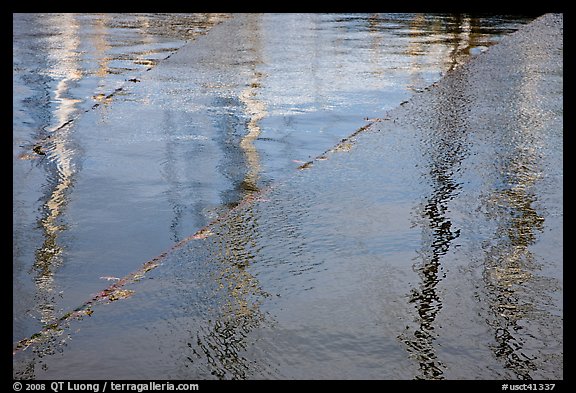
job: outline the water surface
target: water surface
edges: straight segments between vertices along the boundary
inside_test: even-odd
[[[241,15],[70,15],[14,15],[14,342],[30,337],[131,272],[140,272],[104,304],[84,309],[80,320],[66,320],[47,341],[39,340],[15,355],[14,377],[39,378],[223,378],[339,378],[402,379],[559,377],[556,319],[551,319],[545,351],[527,337],[543,337],[526,326],[549,317],[543,311],[562,317],[558,292],[528,289],[532,286],[561,287],[561,195],[557,192],[560,175],[561,128],[556,97],[562,93],[561,65],[541,79],[525,78],[510,89],[518,109],[501,121],[509,131],[501,133],[497,127],[475,132],[487,104],[480,98],[461,100],[480,85],[477,79],[455,81],[450,93],[420,104],[426,110],[403,125],[338,144],[344,138],[371,122],[386,124],[386,112],[426,92],[428,86],[456,70],[532,18],[499,16],[287,14]],[[191,241],[190,236],[232,208],[236,209]],[[307,171],[297,167],[335,147]],[[530,93],[544,89],[550,101],[531,99]],[[54,18],[59,22],[30,28],[31,22]],[[544,351],[551,366],[542,366],[539,359]],[[142,264],[159,256],[150,271]]]

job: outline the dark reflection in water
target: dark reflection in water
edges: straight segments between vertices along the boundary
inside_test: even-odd
[[[415,376],[416,379],[442,379],[445,366],[438,358],[434,346],[435,336],[435,321],[442,308],[442,300],[437,288],[438,284],[445,276],[442,265],[442,256],[449,251],[452,241],[460,235],[460,229],[454,229],[449,212],[449,202],[458,194],[460,186],[455,177],[467,152],[467,120],[469,103],[464,98],[466,82],[452,79],[448,82],[453,84],[446,95],[442,95],[427,108],[433,116],[426,118],[423,125],[432,131],[423,134],[422,142],[425,166],[427,170],[422,179],[432,187],[431,193],[416,210],[416,225],[422,226],[423,244],[418,257],[422,261],[414,266],[421,279],[418,287],[412,289],[410,300],[414,305],[418,314],[416,321],[418,327],[411,335],[404,333],[399,338],[407,345],[407,349],[419,364],[420,374]],[[467,23],[474,24],[473,20],[464,21],[461,17],[455,17],[454,23],[446,23],[453,48],[451,55],[453,68],[460,62],[461,48],[476,45],[473,35],[463,33],[463,28]]]
[[[557,300],[561,267],[555,259],[546,260],[546,256],[554,253],[542,239],[545,231],[556,231],[557,221],[546,225],[547,217],[555,219],[544,207],[556,198],[558,183],[546,183],[546,178],[560,169],[545,166],[559,161],[552,157],[558,151],[550,149],[556,142],[562,126],[557,120],[562,110],[550,103],[550,92],[560,93],[561,66],[546,64],[552,71],[547,75],[539,69],[542,63],[550,60],[547,55],[555,50],[547,47],[539,52],[522,52],[514,65],[507,65],[515,77],[507,80],[499,98],[503,104],[488,101],[482,80],[491,70],[473,78],[474,72],[451,75],[433,97],[440,97],[439,102],[423,101],[432,107],[424,109],[425,117],[417,114],[412,121],[418,128],[418,121],[432,132],[424,134],[423,142],[426,167],[424,180],[432,185],[432,193],[415,212],[420,216],[417,222],[423,229],[422,263],[415,265],[421,279],[410,298],[418,313],[416,320],[418,327],[411,336],[407,331],[399,337],[419,364],[421,373],[415,378],[442,379],[449,369],[440,360],[453,361],[452,355],[435,343],[440,337],[445,344],[450,338],[441,336],[438,330],[447,319],[439,317],[444,313],[450,314],[443,301],[440,283],[446,279],[446,262],[453,263],[462,256],[453,239],[459,238],[459,246],[475,245],[459,264],[479,270],[481,277],[471,279],[478,292],[474,294],[482,311],[470,313],[472,321],[486,322],[493,337],[486,344],[504,369],[490,368],[493,373],[520,379],[550,378],[562,374],[562,347],[561,308]],[[456,212],[474,215],[458,229],[454,229],[451,205]],[[486,111],[491,111],[492,121],[488,125],[484,120]],[[450,283],[458,282],[458,278],[450,278]],[[445,299],[456,295],[446,293]],[[454,291],[455,287],[447,287],[447,291]]]

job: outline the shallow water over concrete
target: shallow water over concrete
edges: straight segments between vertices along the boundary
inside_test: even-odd
[[[521,37],[483,51],[528,19],[403,15],[235,15],[187,44],[178,40],[173,55],[135,76],[126,74],[98,106],[80,99],[72,122],[54,130],[45,139],[30,137],[29,150],[14,165],[15,268],[14,341],[35,337],[15,353],[14,376],[44,378],[231,378],[494,379],[521,378],[561,378],[562,188],[562,86],[561,33],[543,41],[545,45],[528,45]],[[15,141],[34,128],[15,114]],[[48,127],[56,110],[44,110],[35,121]],[[341,142],[360,127],[373,123],[367,130]],[[30,84],[22,83],[22,97],[30,94]],[[431,88],[427,87],[448,72],[446,79]],[[113,281],[122,284],[101,293]],[[61,318],[73,309],[78,315]],[[479,56],[464,66],[470,55]]]

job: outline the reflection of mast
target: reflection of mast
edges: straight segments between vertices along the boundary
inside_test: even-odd
[[[257,91],[261,86],[262,73],[252,68],[253,76],[247,88],[242,91],[240,95],[240,101],[245,104],[245,110],[249,120],[247,125],[248,133],[244,136],[240,142],[240,146],[245,155],[248,169],[242,184],[244,190],[251,192],[258,191],[258,177],[261,170],[258,151],[253,142],[259,137],[261,130],[259,123],[266,115],[266,108],[265,103],[256,99]],[[255,25],[260,21],[249,18],[250,33],[248,37],[254,40],[253,45],[255,56],[254,67],[261,62],[260,58],[259,37],[259,27]]]
[[[537,305],[545,295],[533,289],[526,291],[534,277],[535,262],[530,247],[536,240],[535,231],[544,229],[544,217],[533,207],[537,197],[529,190],[541,176],[539,150],[542,140],[537,124],[541,124],[541,100],[538,91],[540,82],[535,78],[523,78],[518,87],[518,96],[512,101],[517,107],[516,123],[512,123],[509,130],[502,131],[501,136],[506,140],[498,141],[501,152],[499,172],[502,186],[482,199],[488,217],[497,224],[494,238],[485,254],[483,277],[486,283],[488,300],[492,314],[487,323],[494,329],[496,344],[493,348],[495,355],[504,362],[504,366],[514,372],[516,378],[525,379],[532,379],[530,374],[537,368],[532,358],[523,353],[525,343],[522,337],[519,321],[537,313]],[[555,319],[550,315],[544,315],[546,325],[552,327]]]
[[[454,36],[452,49],[448,55],[447,62],[449,65],[449,71],[463,64],[471,55],[471,48],[483,47],[482,37],[480,33],[480,21],[476,18],[458,15],[455,16],[453,25],[456,26],[450,31]]]
[[[464,56],[465,58],[465,49],[469,48],[470,36],[470,25],[469,18],[458,15],[453,16],[453,28],[449,32],[454,37],[451,39],[452,49],[447,56],[448,72],[459,66],[462,62]]]
[[[370,72],[377,77],[382,77],[384,73],[382,65],[387,63],[382,58],[382,44],[383,38],[381,30],[382,28],[380,14],[371,14],[367,19],[368,36],[370,37],[370,44],[369,59],[372,66]]]
[[[215,320],[210,323],[210,327],[197,333],[195,343],[201,351],[193,351],[198,356],[203,353],[211,367],[211,373],[220,379],[246,379],[251,376],[247,373],[256,371],[255,365],[242,356],[242,352],[247,349],[247,338],[250,331],[261,325],[265,318],[260,308],[261,301],[269,295],[260,288],[258,280],[247,270],[257,251],[258,227],[257,218],[254,211],[254,206],[248,204],[246,208],[228,217],[216,235],[217,239],[215,258],[214,263],[218,264],[214,276],[216,287],[215,291],[222,302],[219,306]]]
[[[490,306],[494,314],[489,323],[494,330],[497,344],[493,349],[496,356],[504,361],[506,367],[512,369],[516,376],[523,379],[531,379],[530,373],[535,367],[529,358],[519,355],[524,345],[523,340],[515,335],[518,329],[517,322],[533,309],[532,301],[522,301],[522,293],[517,290],[532,279],[531,266],[534,262],[529,247],[534,241],[534,231],[543,227],[544,218],[538,214],[532,205],[535,201],[535,196],[527,193],[527,189],[534,180],[533,174],[526,163],[531,157],[520,154],[511,156],[506,169],[515,174],[513,182],[508,188],[500,190],[489,196],[486,202],[491,207],[489,215],[499,224],[496,230],[497,239],[486,253],[483,275],[491,298]]]
[[[266,116],[266,108],[264,103],[255,99],[262,75],[260,72],[255,72],[252,80],[247,88],[240,94],[240,100],[245,104],[247,113],[249,117],[248,126],[247,124],[248,132],[240,142],[240,146],[244,152],[246,159],[248,170],[243,181],[243,189],[250,192],[258,191],[258,177],[261,170],[258,151],[253,142],[259,137],[261,130],[258,122]]]
[[[406,48],[406,53],[412,61],[410,68],[410,82],[407,87],[414,90],[417,90],[422,87],[425,83],[422,76],[425,70],[425,65],[422,59],[426,52],[430,52],[431,45],[423,42],[419,37],[422,31],[426,31],[428,29],[432,30],[434,26],[427,27],[425,16],[422,14],[416,14],[410,22],[409,29],[410,40]],[[439,64],[441,68],[443,64]]]
[[[421,252],[422,264],[416,268],[421,278],[420,287],[413,289],[410,302],[415,304],[418,314],[417,320],[419,327],[414,333],[414,337],[404,341],[413,352],[419,363],[422,374],[419,378],[430,379],[441,379],[443,372],[443,365],[437,359],[433,345],[434,337],[434,322],[438,313],[442,307],[442,300],[437,292],[437,286],[441,279],[442,269],[441,258],[449,249],[452,240],[459,236],[459,230],[453,231],[450,219],[445,215],[448,202],[453,198],[458,186],[450,176],[452,166],[460,162],[455,156],[452,163],[445,167],[431,167],[430,174],[433,185],[433,192],[426,200],[421,212],[424,219],[423,223],[424,239],[424,246]],[[436,151],[431,154],[443,154]]]
[[[98,65],[95,75],[100,78],[99,88],[103,88],[105,90],[104,82],[111,72],[109,64],[112,59],[108,54],[112,47],[107,39],[109,32],[108,23],[109,25],[109,15],[105,14],[101,14],[98,18],[95,19],[95,28],[96,34],[90,36],[94,47]],[[91,97],[100,104],[106,106],[112,101],[112,96],[102,92]]]
[[[431,183],[432,192],[425,200],[419,210],[419,220],[423,230],[423,247],[420,253],[421,263],[415,267],[421,278],[419,287],[413,288],[410,303],[414,303],[418,314],[416,320],[418,326],[411,337],[405,333],[399,337],[407,346],[409,351],[419,363],[420,373],[416,378],[421,379],[442,379],[444,366],[437,358],[436,352],[433,344],[435,339],[434,326],[437,315],[442,308],[442,300],[437,290],[438,283],[442,280],[442,256],[448,252],[452,241],[459,236],[459,230],[453,230],[450,218],[446,215],[449,201],[458,193],[459,185],[453,177],[465,155],[466,117],[467,113],[466,102],[461,99],[464,95],[464,81],[458,80],[448,90],[446,95],[439,95],[438,101],[433,104],[430,132],[422,136],[425,150],[429,161],[426,179]],[[456,34],[455,43],[460,38]]]
[[[453,230],[450,218],[446,216],[449,201],[455,196],[459,187],[452,177],[463,158],[462,150],[463,142],[456,134],[455,130],[457,125],[447,121],[437,128],[438,132],[436,141],[433,134],[428,135],[431,140],[429,150],[430,163],[428,175],[432,185],[432,192],[423,203],[420,212],[423,231],[423,246],[420,256],[423,262],[415,268],[421,278],[419,287],[412,290],[410,302],[415,304],[418,315],[416,321],[419,325],[411,337],[402,337],[410,352],[413,353],[420,366],[421,374],[418,378],[429,379],[441,379],[443,372],[443,364],[437,360],[433,343],[435,339],[434,328],[434,323],[438,313],[442,308],[442,300],[437,291],[437,285],[442,279],[442,267],[441,258],[449,250],[452,240],[459,236],[459,230]],[[452,115],[456,118],[462,115],[450,107],[445,107],[445,112],[448,116]]]
[[[247,379],[249,370],[254,370],[254,364],[249,363],[241,354],[246,348],[247,335],[263,321],[264,317],[259,308],[262,298],[267,296],[260,287],[258,281],[247,269],[254,258],[258,233],[258,224],[254,212],[254,206],[250,205],[231,216],[223,223],[223,228],[216,235],[219,241],[216,259],[219,268],[215,274],[216,283],[223,300],[218,312],[218,317],[205,335],[198,334],[196,343],[209,361],[214,375],[221,379]],[[247,87],[240,93],[240,100],[245,106],[245,111],[249,118],[247,125],[248,131],[240,142],[240,146],[246,157],[247,171],[242,182],[242,189],[249,194],[258,191],[258,178],[261,171],[258,152],[254,143],[262,131],[258,123],[265,115],[266,106],[255,98],[263,75],[254,69],[259,62],[259,42],[252,42],[255,60],[250,62],[253,75]],[[258,21],[248,17],[246,40],[259,40]]]
[[[109,33],[108,28],[109,20],[108,22],[109,16],[106,14],[100,14],[98,18],[95,19],[95,26],[96,34],[92,35],[93,44],[96,51],[98,62],[98,68],[94,75],[100,78],[106,78],[110,72],[109,64],[111,59],[106,53],[112,48],[107,39]]]
[[[430,63],[440,67],[441,72],[453,70],[469,58],[469,48],[479,45],[481,36],[476,33],[479,20],[461,15],[456,15],[451,18],[444,18],[436,20],[428,21],[425,15],[417,14],[410,22],[411,39],[407,46],[406,53],[413,61],[410,88],[417,90],[422,87],[422,76],[425,69],[427,60],[422,56],[435,56],[434,60]],[[441,40],[442,44],[423,40],[421,36],[423,31],[429,31],[434,40]],[[434,49],[434,53],[429,52]]]
[[[62,36],[58,38],[55,48],[49,47],[48,56],[54,59],[55,66],[49,71],[57,78],[61,78],[54,91],[54,101],[58,104],[53,114],[56,119],[56,125],[48,129],[49,134],[46,145],[46,154],[49,160],[55,164],[56,170],[55,183],[44,204],[45,214],[39,221],[44,233],[44,240],[42,245],[36,252],[36,258],[33,267],[37,274],[35,281],[45,304],[39,305],[44,324],[54,319],[54,309],[53,300],[48,300],[53,290],[53,278],[54,270],[61,262],[62,247],[58,245],[57,238],[63,227],[58,221],[67,202],[67,193],[72,186],[75,169],[73,163],[74,149],[70,148],[70,122],[77,111],[76,105],[81,101],[68,97],[70,86],[83,76],[78,64],[78,25],[73,14],[65,14],[57,17],[59,22],[52,23],[51,18],[39,20],[53,26],[62,26]],[[68,19],[62,23],[61,17]],[[59,49],[60,45],[64,48]]]

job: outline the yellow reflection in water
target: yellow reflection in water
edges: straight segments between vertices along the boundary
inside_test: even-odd
[[[95,34],[91,35],[92,41],[98,61],[98,68],[95,74],[97,77],[104,78],[110,73],[109,64],[111,59],[107,54],[112,47],[109,42],[108,37],[109,34],[108,27],[110,17],[106,14],[99,14],[95,21]]]
[[[46,49],[50,64],[55,64],[49,71],[54,78],[59,79],[52,95],[56,107],[52,113],[57,123],[49,130],[50,134],[46,144],[47,157],[56,166],[56,172],[51,189],[44,204],[44,215],[39,221],[44,233],[44,240],[42,246],[36,252],[36,259],[33,267],[37,274],[35,279],[41,301],[40,308],[43,322],[48,323],[54,320],[54,272],[61,262],[62,248],[58,243],[58,236],[64,228],[63,224],[59,223],[59,219],[67,203],[67,194],[73,183],[73,176],[75,172],[73,161],[75,153],[74,149],[70,147],[70,136],[71,128],[69,123],[77,113],[79,100],[69,97],[71,87],[83,76],[79,63],[79,54],[78,50],[80,42],[78,32],[79,27],[74,14],[65,14],[61,15],[49,15],[39,20],[50,26],[59,26],[59,35],[50,38],[50,44]]]
[[[198,356],[204,355],[209,365],[211,373],[220,379],[246,379],[258,370],[258,364],[250,361],[243,355],[248,348],[250,331],[262,325],[266,315],[259,309],[263,299],[269,296],[260,286],[258,279],[250,273],[249,267],[257,252],[258,220],[252,205],[248,205],[239,212],[231,215],[221,225],[210,238],[216,246],[213,261],[217,267],[213,274],[216,290],[215,296],[221,300],[215,321],[208,321],[209,328],[198,332],[194,347],[198,347],[200,351],[192,351]]]
[[[248,132],[240,142],[240,147],[244,152],[248,168],[243,184],[243,188],[247,191],[258,191],[258,178],[261,171],[259,152],[253,142],[261,135],[260,121],[267,115],[266,106],[264,102],[257,99],[258,90],[261,86],[262,79],[264,75],[252,68],[253,75],[246,88],[241,93],[239,98],[245,105],[245,111],[249,119],[247,126]],[[261,52],[259,34],[260,34],[259,19],[255,16],[248,19],[247,27],[251,30],[248,36],[254,49],[255,66],[262,63],[260,56]]]
[[[259,326],[265,318],[260,309],[260,302],[268,295],[261,289],[257,278],[249,272],[250,263],[255,257],[258,234],[258,222],[252,205],[248,204],[238,214],[233,214],[224,222],[216,235],[218,243],[218,249],[216,257],[219,266],[214,276],[216,284],[224,299],[219,308],[219,316],[208,333],[198,337],[197,344],[205,355],[212,370],[212,374],[221,379],[248,379],[251,373],[256,371],[257,366],[241,355],[246,350],[250,331]],[[242,186],[247,196],[258,191],[258,180],[261,169],[259,154],[254,142],[262,132],[259,123],[266,115],[266,105],[257,99],[257,93],[264,75],[253,68],[260,63],[259,17],[255,15],[247,18],[248,23],[243,26],[248,30],[243,32],[254,50],[254,61],[251,69],[252,75],[247,87],[240,93],[240,100],[245,106],[245,111],[248,117],[247,132],[240,142],[240,146],[246,156],[247,170]]]
[[[249,132],[240,140],[240,146],[245,155],[248,168],[244,181],[244,189],[250,191],[257,191],[259,186],[257,186],[259,174],[261,170],[259,154],[254,142],[259,137],[261,130],[259,123],[266,115],[266,108],[265,103],[256,99],[257,91],[260,86],[260,81],[262,78],[263,74],[259,72],[254,72],[254,76],[249,85],[240,95],[240,100],[246,105],[246,112],[249,117],[249,121],[247,127]]]
[[[411,68],[411,82],[409,87],[417,90],[424,85],[423,75],[426,71],[427,57],[431,57],[435,60],[429,63],[436,68],[440,65],[447,73],[470,59],[470,49],[481,45],[480,22],[477,18],[461,15],[455,15],[450,18],[434,18],[430,21],[430,16],[423,14],[417,14],[410,22],[410,34],[412,38],[409,42],[405,51],[412,61]],[[433,38],[435,40],[441,40],[442,44],[431,44],[427,41]],[[423,31],[430,31],[423,40],[422,36]]]
[[[538,323],[542,317],[549,332],[556,319],[538,305],[547,295],[538,289],[536,283],[539,278],[536,272],[539,268],[530,247],[536,240],[536,233],[544,228],[544,216],[535,207],[537,200],[532,188],[543,175],[539,164],[542,147],[541,123],[544,115],[540,107],[539,76],[523,74],[518,86],[518,93],[512,105],[512,124],[503,134],[503,139],[499,141],[499,148],[502,156],[498,166],[502,186],[485,195],[482,201],[488,218],[496,224],[495,236],[487,246],[483,263],[484,267],[483,275],[491,310],[493,314],[487,321],[494,331],[496,344],[493,348],[496,357],[502,360],[505,367],[511,370],[518,379],[532,379],[532,373],[537,370],[542,361],[535,357],[527,356],[525,352],[532,353],[531,348],[525,348],[527,340],[532,339],[523,333],[520,322],[524,320]],[[544,342],[550,338],[542,336],[538,338]],[[524,57],[529,61],[530,53]]]

